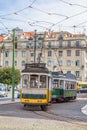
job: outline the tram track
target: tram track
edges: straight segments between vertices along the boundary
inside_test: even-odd
[[[63,121],[68,123],[77,124],[77,125],[81,124],[87,126],[87,122],[82,120],[83,119],[78,118],[78,116],[65,115],[61,114],[58,113],[57,115],[57,113],[52,111],[48,109],[48,111],[41,111],[41,109],[39,108],[34,108],[33,106],[33,110],[31,106],[31,108],[27,107],[25,108],[24,109],[29,111],[38,116],[42,117],[43,118],[44,117],[46,119],[59,121]]]
[[[31,111],[37,115],[44,117],[51,120],[63,121],[69,123],[76,124],[77,125],[82,124],[84,127],[84,125],[87,126],[87,122],[84,122],[79,119],[78,121],[76,118],[77,117],[72,117],[66,116],[59,114],[54,113],[50,111],[45,111],[47,112],[43,111]]]

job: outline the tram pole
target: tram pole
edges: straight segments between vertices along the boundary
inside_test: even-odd
[[[35,32],[34,39],[35,37],[34,46],[34,64],[36,61],[36,29]]]
[[[13,29],[13,51],[12,64],[12,101],[14,101],[14,93],[15,81],[15,77],[14,74],[15,76],[14,69],[15,69],[14,62],[14,56],[15,44],[15,29]]]

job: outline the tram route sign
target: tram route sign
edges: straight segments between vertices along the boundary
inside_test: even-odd
[[[45,68],[46,64],[44,63],[32,63],[30,64],[26,64],[25,67],[27,69],[31,67],[34,68]]]

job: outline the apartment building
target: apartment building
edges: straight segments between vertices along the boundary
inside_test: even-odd
[[[87,39],[86,35],[82,34],[72,34],[68,32],[62,32],[64,31],[58,32],[39,32],[41,33],[35,32],[24,32],[18,28],[16,28],[16,42],[15,47],[14,60],[15,68],[19,69],[21,71],[23,68],[24,70],[25,63],[42,62],[46,63],[47,68],[51,71],[62,71],[63,73],[70,72],[76,75],[76,76],[78,80],[87,81]],[[12,66],[13,46],[12,38],[13,40],[12,34],[8,34],[0,43],[0,66],[3,67],[7,67]]]

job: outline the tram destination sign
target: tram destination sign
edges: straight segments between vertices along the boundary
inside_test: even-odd
[[[47,64],[43,63],[32,63],[30,64],[26,64],[25,67],[26,69],[31,68],[45,68],[45,65]]]

